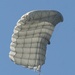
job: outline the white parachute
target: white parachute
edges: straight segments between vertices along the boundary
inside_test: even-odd
[[[50,39],[55,26],[57,25],[55,24],[59,24],[58,23],[63,21],[63,17],[62,16],[58,11],[50,10],[38,10],[36,11],[32,11],[25,14],[20,18],[15,27],[14,30],[12,37],[12,41],[10,45],[10,48],[11,50],[9,54],[9,58],[14,62],[19,65],[21,65],[27,68],[37,70],[35,71],[40,71],[41,67],[45,62],[45,58],[46,52],[47,44],[50,44],[50,40],[49,42]]]

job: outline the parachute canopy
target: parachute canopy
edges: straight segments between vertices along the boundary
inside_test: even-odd
[[[58,11],[50,10],[38,10],[36,11],[32,11],[25,14],[19,19],[14,29],[12,36],[12,41],[10,45],[10,48],[11,50],[9,54],[10,59],[14,62],[19,65],[21,65],[27,68],[34,69],[38,71],[40,70],[42,65],[45,63],[45,59],[47,44],[50,44],[50,40],[49,42],[50,39],[55,26],[57,25],[55,24],[59,24],[58,23],[63,21],[63,17],[62,16]]]

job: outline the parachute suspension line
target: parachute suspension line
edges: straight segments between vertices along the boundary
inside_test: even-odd
[[[38,75],[41,75],[41,68],[38,72]]]
[[[39,75],[41,75],[40,71],[38,74]]]

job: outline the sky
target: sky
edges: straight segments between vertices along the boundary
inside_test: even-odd
[[[75,75],[75,0],[0,0],[0,28],[1,26],[0,31],[0,75],[38,75],[38,73],[34,72],[34,71],[23,67],[15,64],[9,59],[10,46],[11,40],[11,36],[13,32],[13,30],[17,22],[23,14],[24,14],[30,11],[35,10],[56,10],[58,11],[63,15],[64,21],[60,23],[55,27],[54,31],[50,40],[51,44],[47,46],[46,57],[45,63],[42,67],[41,71],[41,75]]]

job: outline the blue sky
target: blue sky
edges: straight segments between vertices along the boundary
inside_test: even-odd
[[[14,64],[9,58],[10,45],[11,41],[11,36],[13,32],[14,27],[16,24],[16,23],[21,16],[26,13],[32,10],[42,10],[40,9],[46,10],[44,9],[49,10],[56,10],[62,13],[63,17],[64,17],[64,21],[60,23],[56,26],[52,36],[50,40],[51,42],[51,44],[47,46],[46,60],[44,65],[42,66],[42,70],[41,75],[49,75],[47,74],[52,75],[75,75],[75,0],[61,0],[63,1],[59,0],[0,0],[0,28],[1,26],[0,31],[0,75],[38,75],[37,73],[31,70],[25,68],[21,66]]]

